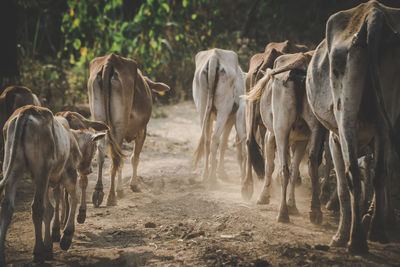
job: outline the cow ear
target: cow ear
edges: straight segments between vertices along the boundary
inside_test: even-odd
[[[109,130],[109,128],[105,123],[98,121],[89,121],[88,119],[88,126],[95,130],[96,131],[102,131]]]
[[[91,142],[95,142],[105,137],[106,133],[103,132],[101,133],[92,134],[91,138]]]
[[[143,77],[145,81],[148,85],[151,90],[155,92],[160,92],[169,91],[170,89],[171,88],[167,85],[163,83],[159,82],[155,82],[151,80],[146,76],[143,76]]]

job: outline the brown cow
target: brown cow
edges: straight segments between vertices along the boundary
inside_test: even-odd
[[[92,168],[90,166],[91,159],[92,159],[96,150],[96,143],[92,142],[87,142],[86,144],[82,144],[82,152],[86,158],[85,166],[85,171],[79,171],[79,185],[81,189],[81,197],[79,211],[77,219],[77,223],[84,223],[86,216],[86,189],[88,184],[88,180],[87,176],[92,172]],[[65,118],[68,123],[68,128],[75,130],[85,130],[104,131],[109,130],[108,126],[103,123],[95,121],[91,121],[87,119],[77,112],[65,111],[63,112],[58,112],[56,115],[57,118],[61,117]],[[52,232],[53,241],[59,241],[59,206],[60,196],[61,192],[58,186],[54,191],[56,201],[55,218],[53,225]],[[63,205],[61,222],[65,222],[67,215],[67,210],[62,201]]]
[[[246,102],[246,122],[247,144],[247,163],[246,176],[242,184],[242,195],[244,199],[251,199],[253,192],[252,166],[259,177],[264,177],[264,160],[258,144],[255,137],[257,130],[259,130],[260,136],[264,136],[266,131],[260,116],[260,112],[259,101]],[[274,61],[279,56],[286,53],[290,53],[305,52],[309,50],[306,46],[294,44],[294,43],[287,40],[287,41],[279,43],[272,42],[267,45],[264,52],[254,55],[251,59],[248,73],[246,74],[245,83],[246,94],[254,87],[258,80],[262,78],[267,68],[273,68]],[[260,198],[258,203],[263,204],[264,202]],[[251,154],[250,151],[254,151]]]
[[[30,175],[35,185],[35,192],[32,207],[32,215],[35,231],[34,262],[42,262],[52,258],[52,251],[53,247],[50,234],[50,225],[54,210],[49,200],[48,191],[49,186],[56,187],[62,184],[70,196],[70,208],[60,245],[63,250],[67,250],[70,246],[74,232],[74,218],[78,200],[76,194],[76,185],[77,173],[87,174],[90,167],[92,154],[88,154],[87,145],[105,136],[105,132],[96,134],[86,131],[69,129],[67,120],[62,117],[54,117],[51,111],[45,108],[28,105],[16,110],[6,123],[4,127],[5,145],[4,178],[0,183],[0,191],[5,195],[1,201],[0,224],[0,265],[5,266],[5,239],[8,226],[11,220],[14,209],[17,183],[23,174]],[[45,226],[44,241],[42,235],[42,222]]]
[[[3,158],[4,154],[3,149],[3,141],[2,130],[4,125],[7,120],[16,109],[23,106],[28,105],[34,105],[39,106],[41,105],[39,101],[37,96],[28,88],[23,86],[9,86],[4,90],[0,96],[0,171],[1,169],[1,165]]]
[[[118,194],[123,194],[122,183],[121,162],[122,155],[120,147],[124,139],[128,142],[135,141],[134,153],[132,153],[131,160],[133,171],[130,184],[132,191],[136,192],[140,191],[138,186],[137,173],[137,168],[139,161],[139,157],[146,135],[147,124],[150,118],[152,109],[152,90],[157,92],[169,90],[168,86],[162,83],[157,83],[152,81],[141,73],[135,61],[131,59],[122,57],[115,54],[96,58],[91,61],[90,66],[90,76],[88,81],[89,101],[91,113],[95,120],[105,122],[110,128],[111,133],[108,137],[108,142],[111,153],[112,162],[111,175],[111,186],[109,195],[107,201],[107,205],[112,206],[117,204],[115,192],[115,176],[119,169],[117,190]],[[104,148],[105,142],[103,141],[98,144],[98,178],[93,197],[93,203],[96,208],[101,204],[103,197],[102,171],[104,160]]]

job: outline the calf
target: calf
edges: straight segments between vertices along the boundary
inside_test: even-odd
[[[0,221],[0,265],[5,265],[5,239],[8,226],[10,224],[14,208],[17,183],[24,173],[30,175],[35,185],[34,199],[32,205],[32,217],[35,231],[34,262],[42,262],[52,258],[52,243],[50,233],[50,225],[54,210],[48,195],[48,188],[62,185],[70,196],[69,201],[70,208],[60,245],[63,250],[67,250],[70,246],[74,231],[74,218],[77,204],[76,187],[77,172],[86,174],[90,168],[91,159],[87,156],[86,146],[105,136],[105,132],[96,134],[86,131],[69,129],[67,120],[61,117],[54,117],[51,111],[45,108],[28,105],[15,111],[5,124],[3,132],[5,139],[5,159],[3,168],[4,178],[0,183],[0,190],[5,194],[1,202]],[[42,221],[45,225],[44,241],[42,235]]]

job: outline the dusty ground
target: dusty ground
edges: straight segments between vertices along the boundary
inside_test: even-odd
[[[323,226],[316,226],[309,223],[308,215],[310,195],[309,183],[305,182],[297,190],[298,207],[301,215],[291,217],[291,224],[276,223],[279,189],[275,190],[273,201],[270,205],[260,206],[255,205],[255,195],[250,203],[243,201],[240,194],[239,168],[236,162],[232,135],[227,153],[226,166],[231,182],[221,182],[218,190],[209,190],[200,182],[200,169],[192,169],[190,159],[200,133],[198,117],[193,104],[188,102],[178,105],[162,108],[167,118],[151,119],[148,129],[148,136],[142,153],[139,168],[139,174],[142,178],[142,193],[134,193],[126,186],[124,197],[118,201],[118,207],[105,207],[106,198],[102,206],[96,209],[89,202],[87,218],[85,224],[76,224],[76,231],[70,251],[62,251],[58,244],[54,244],[54,260],[47,262],[44,266],[219,266],[276,266],[280,265],[353,266],[400,265],[400,231],[390,233],[391,243],[384,245],[369,242],[370,254],[364,257],[349,255],[345,249],[330,248],[326,250],[317,249],[319,245],[328,245],[336,229],[338,217],[325,210]],[[32,199],[31,184],[25,180],[19,187],[17,205],[12,224],[8,232],[6,247],[7,262],[16,266],[31,265],[34,240],[33,227],[30,210],[30,203]],[[126,157],[123,169],[125,183],[129,182],[131,167]],[[97,171],[95,167],[95,172],[89,178],[88,199],[91,199]],[[105,179],[106,197],[109,185],[109,174]],[[127,144],[124,148],[126,155],[131,146]],[[261,184],[256,183],[255,188],[260,188]]]

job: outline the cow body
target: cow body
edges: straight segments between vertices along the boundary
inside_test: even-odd
[[[246,132],[247,136],[246,141],[247,147],[246,147],[249,160],[247,162],[246,175],[242,185],[242,195],[244,199],[251,199],[253,192],[252,167],[258,175],[261,179],[264,175],[264,170],[263,157],[255,137],[258,130],[261,137],[265,136],[265,128],[260,116],[260,110],[259,101],[256,100],[246,103]],[[303,45],[298,45],[288,41],[278,43],[272,42],[267,45],[264,52],[255,55],[250,59],[249,69],[245,79],[245,90],[247,94],[264,75],[264,73],[268,68],[272,68],[277,57],[283,54],[290,53],[305,52],[309,49]],[[263,137],[260,142],[263,143]]]
[[[52,257],[52,242],[50,232],[50,225],[53,215],[54,209],[49,200],[48,188],[62,185],[70,195],[70,209],[60,245],[62,249],[67,250],[71,243],[74,230],[74,217],[77,204],[76,189],[77,172],[86,173],[91,161],[86,154],[82,154],[87,143],[96,141],[100,137],[104,137],[104,134],[96,135],[85,132],[70,130],[64,118],[54,117],[50,110],[29,105],[16,110],[4,126],[5,146],[4,177],[0,184],[0,190],[4,192],[4,197],[1,202],[0,231],[0,264],[5,265],[4,243],[8,226],[11,220],[14,207],[17,182],[24,174],[28,174],[35,185],[35,192],[32,207],[32,215],[35,231],[34,262],[41,262]],[[44,241],[42,235],[42,221],[45,227]]]
[[[226,148],[228,136],[234,123],[239,137],[236,139],[240,141],[239,155],[244,148],[245,131],[244,133],[244,102],[238,97],[244,93],[244,74],[240,68],[237,55],[232,51],[217,49],[210,49],[212,50],[202,51],[197,54],[195,59],[196,67],[193,82],[193,96],[195,104],[200,116],[201,127],[202,131],[200,140],[195,153],[195,162],[197,162],[204,153],[205,156],[203,178],[204,181],[208,180],[212,183],[216,183],[216,172],[217,166],[216,161],[217,151],[221,143],[220,153],[219,174],[220,178],[226,177],[223,165],[224,159],[224,152]],[[242,174],[244,174],[243,165],[240,162]],[[214,131],[212,128],[213,120],[215,123]],[[209,159],[211,164],[209,173]],[[237,112],[240,107],[239,114]],[[211,157],[209,157],[211,151]]]
[[[326,38],[318,46],[309,67],[307,77],[307,96],[314,113],[324,126],[330,130],[330,146],[338,181],[338,194],[340,202],[340,221],[338,230],[330,243],[335,246],[344,246],[348,243],[350,252],[361,253],[368,251],[365,230],[361,226],[361,216],[359,204],[361,193],[361,173],[357,162],[358,152],[374,138],[374,159],[376,167],[373,180],[374,188],[374,213],[369,231],[369,238],[374,241],[387,242],[383,224],[383,214],[385,198],[384,187],[394,157],[400,153],[398,136],[400,112],[398,105],[400,101],[400,79],[398,74],[400,67],[400,40],[398,34],[400,30],[400,9],[389,8],[376,1],[370,1],[352,9],[336,13],[327,21]]]
[[[3,159],[4,152],[3,151],[3,141],[2,130],[5,123],[14,111],[20,107],[27,105],[32,105],[41,106],[37,96],[28,88],[23,86],[10,86],[5,89],[0,96],[0,170],[1,168],[1,163]]]
[[[265,136],[265,153],[266,157],[265,166],[266,170],[264,187],[257,203],[269,204],[271,182],[274,169],[275,147],[276,147],[279,159],[279,166],[282,190],[281,203],[278,219],[281,222],[289,222],[289,212],[298,213],[295,200],[295,182],[299,175],[299,165],[309,142],[309,171],[312,182],[312,195],[310,219],[313,223],[322,223],[322,213],[320,209],[319,194],[319,183],[317,169],[318,156],[324,131],[323,127],[315,117],[310,108],[307,101],[304,82],[307,68],[313,52],[289,54],[278,57],[275,62],[273,70],[268,69],[266,74],[249,93],[248,100],[259,100],[261,118],[268,131]],[[286,201],[286,191],[290,179],[288,203]],[[290,164],[290,147],[293,153]]]
[[[112,206],[117,204],[115,190],[115,176],[119,169],[117,192],[122,195],[122,180],[121,163],[122,153],[120,147],[124,139],[128,142],[135,141],[135,147],[131,157],[133,171],[130,184],[131,188],[134,192],[140,191],[138,186],[137,173],[137,168],[139,161],[139,156],[145,140],[146,134],[147,124],[150,118],[152,109],[152,98],[151,91],[162,91],[169,90],[168,86],[162,83],[157,83],[142,75],[141,71],[137,67],[137,63],[133,60],[113,54],[96,58],[90,63],[90,76],[88,82],[89,103],[92,116],[95,120],[104,122],[109,126],[111,134],[108,137],[108,143],[111,149],[112,166],[111,171],[111,186],[109,195],[106,204]],[[105,141],[103,140],[98,147],[98,177],[96,187],[93,196],[93,203],[97,207],[101,204],[103,197],[102,169],[104,162],[104,149]]]

